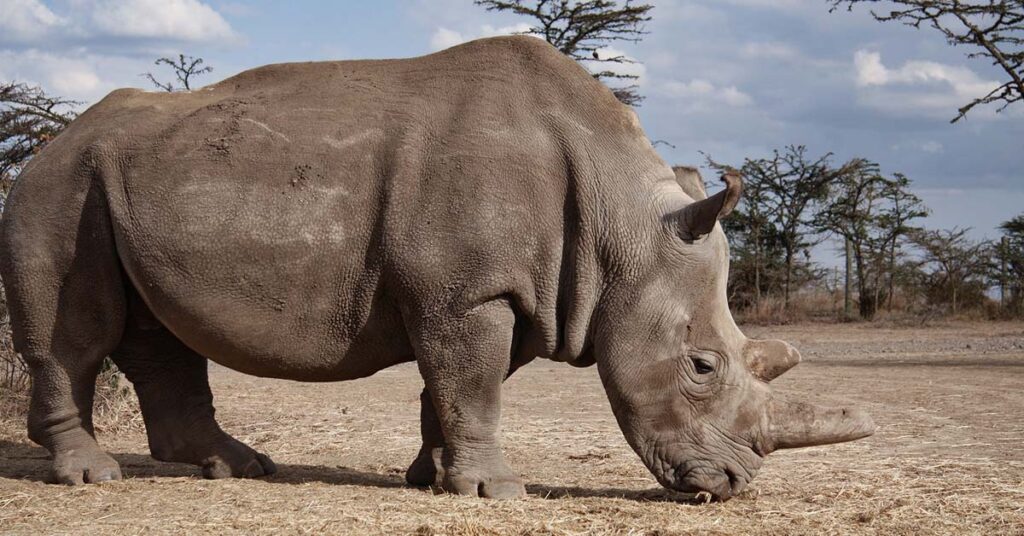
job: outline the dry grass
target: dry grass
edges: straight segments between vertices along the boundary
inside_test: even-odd
[[[0,432],[0,532],[18,534],[50,533],[349,534],[625,534],[1024,534],[1024,323],[975,324],[951,323],[939,328],[874,328],[860,324],[750,328],[758,336],[775,334],[797,342],[808,361],[776,382],[780,390],[824,402],[853,401],[871,411],[881,428],[876,436],[857,443],[774,453],[748,490],[728,503],[711,503],[661,490],[625,444],[611,414],[595,371],[544,362],[533,363],[512,377],[506,388],[503,433],[507,458],[527,479],[529,499],[499,502],[440,495],[402,486],[402,472],[418,448],[417,403],[421,382],[413,366],[398,367],[361,381],[339,384],[303,384],[252,378],[214,367],[212,377],[221,423],[231,433],[275,457],[281,471],[267,479],[204,481],[193,467],[155,462],[148,458],[142,429],[100,433],[100,441],[116,455],[128,478],[121,482],[73,489],[39,483],[47,468],[44,451],[28,444],[21,432]]]

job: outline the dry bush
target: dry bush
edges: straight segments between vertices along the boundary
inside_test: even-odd
[[[97,379],[96,395],[94,401],[94,424],[97,431],[101,433],[114,433],[143,428],[143,422],[137,397],[131,385],[108,357]]]
[[[759,305],[738,309],[733,312],[738,322],[762,325],[773,325],[812,321],[837,321],[841,319],[842,309],[842,295],[836,296],[832,293],[821,291],[809,291],[792,294],[788,309],[785,305],[782,297],[774,295],[763,296]]]
[[[778,325],[808,322],[856,322],[863,321],[858,312],[858,296],[855,292],[851,298],[853,308],[848,319],[843,312],[844,301],[842,289],[834,291],[820,287],[803,288],[792,295],[787,309],[781,295],[769,294],[762,296],[760,304],[742,307],[732,304],[734,316],[739,324]],[[875,316],[870,322],[880,327],[902,326],[911,327],[942,325],[948,322],[970,322],[992,320],[1011,320],[1019,317],[990,299],[963,307],[954,314],[946,304],[929,303],[920,296],[897,291],[893,297],[891,308],[887,300],[879,303]]]
[[[5,296],[0,288],[0,420],[6,421],[15,416],[22,415],[27,411],[28,403],[28,394],[30,386],[30,376],[26,365],[14,350],[11,335],[11,331]]]
[[[28,397],[31,381],[27,367],[22,359],[15,353],[11,339],[10,326],[5,313],[0,319],[0,420],[7,421],[26,413],[28,406]]]

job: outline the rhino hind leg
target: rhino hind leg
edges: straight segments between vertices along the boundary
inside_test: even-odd
[[[494,498],[512,498],[525,496],[525,488],[521,479],[504,461],[498,438],[501,385],[509,369],[513,331],[515,319],[507,300],[494,300],[463,314],[448,316],[425,315],[410,332],[415,342],[417,362],[424,379],[444,440],[444,447],[440,452],[441,470],[435,477],[444,491],[457,494]]]
[[[212,394],[208,382],[207,359],[187,347],[155,319],[138,295],[133,292],[128,295],[128,316],[122,341],[111,357],[133,384],[139,399],[152,456],[159,461],[188,463],[200,466],[204,477],[212,479],[232,477],[258,477],[272,474],[277,470],[270,458],[239,441],[223,431],[215,420]]]
[[[28,364],[33,380],[28,420],[28,437],[48,450],[52,456],[50,481],[72,485],[121,479],[119,464],[101,449],[95,440],[92,416],[95,382],[103,360],[117,344],[122,332],[125,309],[123,285],[103,196],[100,189],[69,180],[52,184],[35,175],[14,189],[17,195],[56,197],[52,204],[40,203],[41,209],[25,209],[19,197],[12,197],[0,246],[0,267],[7,295],[15,348]]]

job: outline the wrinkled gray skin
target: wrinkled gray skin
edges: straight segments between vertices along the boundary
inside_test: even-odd
[[[765,383],[800,359],[784,342],[748,340],[736,327],[726,305],[727,243],[716,221],[733,207],[741,194],[738,177],[727,176],[728,189],[706,200],[684,172],[678,179],[653,151],[633,113],[575,63],[536,38],[508,37],[476,41],[419,59],[273,65],[248,71],[202,90],[167,95],[120,89],[88,110],[31,162],[11,193],[0,236],[1,266],[17,346],[34,374],[28,435],[53,453],[53,480],[70,484],[120,479],[118,464],[97,446],[91,420],[94,379],[104,356],[110,355],[136,387],[154,458],[200,465],[207,477],[254,477],[274,472],[271,460],[228,435],[216,424],[207,377],[207,359],[249,374],[305,381],[334,381],[364,377],[398,363],[416,360],[426,385],[422,401],[423,449],[408,471],[408,481],[469,495],[511,497],[524,495],[522,480],[503,462],[498,439],[501,382],[514,370],[538,356],[583,367],[596,363],[618,422],[630,444],[663,486],[729,498],[754,477],[765,455],[774,449],[855,439],[872,433],[871,420],[859,412],[784,402]]]

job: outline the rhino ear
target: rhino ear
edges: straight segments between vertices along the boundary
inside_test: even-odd
[[[709,198],[698,200],[673,213],[669,216],[674,222],[680,237],[686,240],[693,240],[701,237],[711,232],[719,219],[729,214],[735,207],[739,201],[742,191],[742,181],[738,172],[734,170],[728,170],[722,175],[722,179],[726,184],[726,188]]]
[[[796,349],[786,342],[779,340],[749,340],[745,346],[743,352],[744,358],[750,371],[759,378],[767,382],[772,380],[798,364],[801,360],[801,355]]]
[[[688,166],[673,166],[672,169],[675,175],[676,181],[686,194],[696,200],[702,200],[707,198],[704,182],[702,176],[697,168]]]

